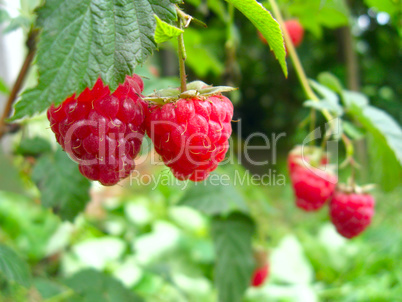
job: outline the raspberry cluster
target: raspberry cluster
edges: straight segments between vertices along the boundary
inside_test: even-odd
[[[131,77],[127,77],[124,83],[119,86],[115,92],[111,95],[109,87],[104,85],[100,78],[92,89],[85,89],[77,98],[75,94],[67,99],[60,105],[56,107],[52,105],[48,110],[47,115],[58,142],[71,158],[78,163],[80,172],[89,179],[98,181],[107,186],[116,184],[119,180],[128,176],[135,166],[133,160],[139,152],[145,130],[143,124],[147,107],[140,97],[143,89],[143,82],[139,76],[134,75]]]
[[[180,180],[184,180],[189,179],[193,181],[201,181],[207,178],[210,172],[213,171],[224,158],[229,146],[228,140],[232,132],[231,123],[233,112],[233,106],[229,99],[219,94],[206,97],[181,98],[173,103],[168,103],[162,106],[156,105],[152,106],[146,120],[146,127],[147,133],[153,142],[156,151],[162,158],[166,166],[170,167],[174,176]]]
[[[233,114],[233,106],[229,99],[220,94],[221,91],[231,91],[231,87],[212,87],[198,81],[188,84],[198,88],[184,93],[174,89],[178,96],[165,98],[161,105],[157,102],[150,102],[150,106],[142,99],[143,82],[137,74],[129,77],[111,94],[109,87],[104,85],[100,78],[92,89],[86,89],[77,97],[73,95],[56,108],[53,104],[48,110],[47,115],[58,142],[71,158],[78,163],[81,174],[91,180],[98,181],[105,185],[114,185],[121,179],[126,178],[135,167],[134,159],[139,153],[145,131],[153,141],[156,151],[171,170],[174,176],[180,180],[202,181],[213,171],[224,158],[229,146],[228,140],[232,132],[231,121]],[[197,91],[196,97],[189,93]]]
[[[337,181],[337,177],[330,172],[326,172],[313,166],[322,166],[328,164],[328,157],[322,154],[319,148],[309,147],[302,148],[297,146],[288,156],[288,167],[292,184],[296,199],[296,205],[300,208],[306,211],[315,211],[319,209],[329,200],[329,215],[338,233],[347,238],[352,238],[358,235],[366,229],[371,223],[372,216],[374,215],[374,208],[375,202],[373,197],[369,194],[365,193],[365,189],[360,188],[355,185],[351,186],[347,186],[343,184],[336,185]]]

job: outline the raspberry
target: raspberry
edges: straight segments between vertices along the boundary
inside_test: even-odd
[[[302,26],[299,21],[295,19],[290,19],[292,20],[288,20],[284,23],[294,46],[297,47],[301,44],[304,36],[304,30]]]
[[[267,258],[268,258],[266,250],[260,247],[260,248],[254,250],[254,258],[256,262],[256,267],[253,273],[251,281],[251,285],[255,287],[257,287],[263,284],[267,278],[269,274],[269,264]]]
[[[338,190],[335,193],[330,203],[330,215],[332,223],[334,224],[338,233],[347,238],[352,238],[358,235],[366,229],[371,223],[372,217],[374,214],[375,199],[369,194],[360,194],[353,192],[349,193]]]
[[[306,211],[315,211],[321,208],[332,195],[334,191],[337,180],[337,177],[333,174],[314,167],[327,163],[328,159],[326,156],[322,156],[321,153],[317,153],[318,149],[309,147],[305,147],[307,154],[302,155],[300,147],[296,147],[289,155],[288,160],[288,166],[291,180],[296,199],[296,205],[300,208]],[[301,160],[303,155],[304,162]]]
[[[68,98],[60,105],[56,107],[52,105],[48,110],[47,115],[58,142],[71,158],[78,163],[81,174],[90,179],[98,181],[105,185],[115,185],[119,180],[128,176],[135,166],[133,160],[139,152],[145,130],[143,124],[147,107],[140,97],[143,87],[143,82],[137,74],[131,77],[127,76],[125,82],[119,86],[115,92],[111,94],[108,86],[104,86],[103,81],[99,78],[92,89],[86,88],[77,98],[75,94]]]
[[[262,285],[265,281],[269,273],[269,266],[270,265],[266,264],[265,265],[256,269],[255,270],[253,273],[251,285],[254,287],[257,287]]]
[[[304,35],[304,30],[302,26],[299,22],[299,21],[295,19],[291,19],[284,22],[284,24],[295,47],[298,47],[302,43]],[[259,33],[258,31],[258,36],[261,41],[267,45],[267,41],[260,31]]]
[[[220,94],[204,97],[199,96],[188,98],[180,98],[174,102],[165,104],[163,106],[155,105],[150,107],[146,122],[146,127],[147,133],[153,142],[157,153],[161,156],[166,166],[170,167],[174,176],[180,180],[184,180],[189,179],[193,181],[201,181],[207,178],[210,172],[213,171],[224,158],[229,146],[228,140],[232,132],[231,121],[233,114],[233,106],[229,99]]]

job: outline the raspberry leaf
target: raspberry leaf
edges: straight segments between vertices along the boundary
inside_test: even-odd
[[[42,29],[39,42],[36,61],[38,66],[39,76],[38,85],[22,94],[22,98],[16,105],[13,120],[32,115],[45,109],[53,103],[57,105],[74,93],[79,93],[87,87],[93,87],[99,76],[114,91],[124,80],[126,75],[132,75],[137,65],[143,63],[156,47],[154,36],[156,22],[153,16],[155,14],[165,21],[172,21],[176,19],[176,14],[173,3],[177,0],[105,0],[101,1],[93,0],[47,0],[43,6],[37,10],[38,17],[37,25]]]
[[[155,14],[156,24],[155,37],[155,41],[157,44],[165,42],[173,38],[178,36],[185,31],[181,30],[183,29],[178,28],[167,23],[163,21],[156,15]]]
[[[271,49],[274,53],[276,58],[279,62],[286,77],[288,74],[286,60],[285,61],[286,53],[284,43],[284,41],[280,27],[269,11],[264,8],[261,4],[254,0],[225,0],[230,3],[231,3],[249,19],[254,25],[262,34],[267,41]]]
[[[69,159],[65,152],[59,149],[55,153],[41,157],[34,168],[32,178],[41,190],[41,199],[43,206],[51,208],[63,219],[72,221],[85,207],[90,198],[88,192],[91,183],[83,176],[79,172],[77,165]]]
[[[68,301],[96,301],[111,302],[115,301],[124,302],[139,302],[143,300],[124,287],[119,281],[101,272],[91,269],[84,269],[64,281],[67,286],[75,291],[75,294]]]
[[[26,262],[21,259],[13,250],[6,246],[0,243],[0,274],[4,275],[7,280],[14,281],[28,288],[30,284],[30,275],[29,268]]]
[[[375,173],[370,173],[381,185],[384,190],[389,191],[396,187],[399,183],[401,173],[402,155],[402,129],[392,117],[384,111],[368,104],[368,100],[365,96],[357,92],[343,91],[343,98],[348,114],[352,116],[369,134],[370,147],[368,148],[371,159],[371,168]]]
[[[255,229],[253,222],[250,217],[239,213],[233,213],[227,217],[214,217],[212,224],[212,235],[216,254],[215,271],[214,279],[218,290],[219,301],[223,301],[240,302],[245,291],[249,286],[252,274],[255,264],[253,256],[251,241]]]
[[[233,211],[237,211],[246,213],[248,212],[246,202],[236,188],[231,185],[213,185],[212,182],[207,180],[205,183],[194,183],[186,192],[179,202],[180,205],[188,206],[196,209],[201,212],[211,215],[223,214],[227,214]],[[214,178],[217,174],[213,174],[209,177]]]

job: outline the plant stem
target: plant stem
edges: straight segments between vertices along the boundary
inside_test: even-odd
[[[287,30],[279,8],[275,0],[268,0],[272,8],[274,17],[278,22],[283,32],[287,50],[293,63],[300,82],[303,88],[308,99],[310,99],[316,102],[320,101],[316,94],[313,91],[309,83],[306,75],[304,70],[291,39],[289,34]],[[354,149],[352,144],[348,137],[344,134],[342,134],[342,139],[346,149],[348,157],[353,157]],[[329,111],[324,109],[322,113],[328,122],[334,118]]]
[[[186,57],[184,41],[183,33],[181,33],[178,37],[178,48],[179,64],[180,74],[181,88],[181,92],[187,91],[187,83],[186,85],[187,79],[185,67],[185,63]],[[183,26],[183,22],[181,18],[179,18],[179,26],[182,30]]]
[[[8,98],[4,111],[0,119],[0,140],[7,131],[6,126],[7,126],[6,119],[9,117],[12,110],[12,106],[15,101],[27,75],[31,64],[35,55],[36,49],[36,42],[35,42],[37,34],[37,30],[31,30],[29,34],[28,33],[28,38],[26,44],[28,49],[28,53],[26,57],[16,80]]]

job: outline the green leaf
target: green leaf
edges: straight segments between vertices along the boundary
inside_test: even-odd
[[[33,137],[35,138],[30,138],[22,140],[22,141],[16,150],[16,153],[20,154],[24,156],[36,156],[44,154],[52,151],[52,148],[50,144],[46,139],[39,137]]]
[[[155,14],[156,23],[155,38],[155,42],[158,44],[162,43],[180,35],[180,34],[184,32],[182,29],[178,28],[167,23],[163,21],[157,16]]]
[[[77,293],[66,301],[79,302],[137,302],[144,301],[124,287],[119,281],[101,272],[90,269],[87,269],[79,272],[65,280],[65,284]]]
[[[398,124],[389,114],[384,111],[373,106],[367,105],[361,105],[361,103],[354,103],[348,108],[350,114],[368,131],[372,133],[376,138],[380,139],[379,143],[386,143],[393,151],[396,157],[401,164],[402,162],[402,129]],[[362,100],[360,98],[359,102]]]
[[[361,129],[354,125],[354,124],[347,121],[343,121],[342,123],[343,125],[343,129],[346,134],[353,139],[357,139],[356,140],[363,138],[365,134]]]
[[[66,292],[66,288],[65,288],[59,284],[50,280],[45,279],[41,278],[35,278],[33,282],[35,287],[38,291],[43,299],[50,299],[50,298],[58,295],[64,292]]]
[[[4,22],[9,20],[10,18],[10,17],[7,11],[3,9],[0,8],[0,24]]]
[[[326,86],[337,93],[341,93],[343,89],[343,87],[339,79],[331,73],[327,72],[323,72],[318,75],[318,80],[321,84]]]
[[[29,17],[21,15],[14,18],[12,18],[9,23],[8,25],[3,31],[5,34],[10,33],[20,28],[27,29],[28,29],[31,27],[32,21]]]
[[[26,262],[21,259],[13,250],[6,246],[0,243],[0,272],[5,276],[7,280],[14,281],[26,287],[30,287],[30,275],[29,268]]]
[[[311,0],[307,1],[301,0],[292,1],[292,4],[287,7],[289,14],[294,18],[298,18],[305,29],[312,32],[317,37],[322,37],[323,26],[331,28],[337,28],[348,25],[348,22],[350,13],[347,4],[345,0]]]
[[[338,116],[342,114],[343,111],[341,107],[339,106],[335,106],[334,103],[333,103],[327,99],[323,99],[318,102],[313,100],[308,100],[303,103],[304,106],[307,107],[313,108],[320,111],[326,110],[330,111],[334,113]]]
[[[341,116],[343,113],[343,109],[340,105],[338,96],[330,89],[325,86],[320,84],[313,80],[309,80],[310,84],[312,88],[320,94],[323,98],[320,102],[315,102],[316,104],[315,105],[313,101],[308,100],[305,104],[305,106],[312,107],[313,107],[319,110],[327,109],[333,113],[337,116]]]
[[[368,150],[370,162],[369,173],[371,183],[372,182],[378,183],[384,191],[391,191],[399,185],[402,178],[402,171],[401,166],[392,150],[385,144],[381,143],[378,137],[372,134],[368,134]]]
[[[399,178],[402,161],[402,129],[394,119],[387,113],[373,106],[368,105],[368,100],[364,95],[354,92],[346,91],[343,93],[345,105],[347,103],[348,114],[352,116],[363,128],[371,134],[372,138],[372,143],[369,149],[372,156],[372,164],[377,167],[376,176],[379,179],[383,189],[388,191],[394,189],[398,183],[395,180]],[[383,166],[379,167],[377,164],[381,160]],[[390,175],[387,171],[394,171]]]
[[[21,99],[15,106],[16,111],[12,121],[44,110],[53,103],[57,105],[74,93],[80,93],[87,87],[93,87],[99,76],[114,91],[124,80],[126,75],[132,75],[137,65],[143,63],[156,47],[154,37],[156,22],[153,16],[155,14],[165,21],[172,21],[176,19],[176,14],[174,6],[175,0],[106,0],[102,1],[94,0],[47,0],[38,11],[37,25],[42,28],[36,61],[38,66],[39,76],[39,81],[37,86],[24,92]]]
[[[196,30],[192,28],[186,28],[184,35],[184,42],[186,47],[186,51],[187,57],[186,62],[187,66],[191,68],[199,77],[206,77],[210,73],[217,75],[221,75],[224,69],[224,65],[214,49],[207,44],[211,42],[210,41],[207,35],[203,34],[200,30]],[[177,44],[176,42],[172,45],[177,49]]]
[[[385,12],[391,15],[392,16],[398,16],[399,13],[400,15],[401,10],[400,3],[397,3],[400,1],[382,0],[365,0],[366,5],[372,8],[375,8],[375,10],[381,12]]]
[[[10,93],[8,92],[10,92],[8,87],[7,85],[1,77],[0,79],[0,93],[6,94],[6,95]]]
[[[285,61],[286,54],[282,32],[278,23],[272,16],[270,12],[264,8],[261,4],[254,0],[225,0],[230,3],[231,3],[249,19],[254,25],[262,34],[267,41],[269,45],[271,50],[274,52],[275,56],[279,62],[286,77],[288,74],[286,60]]]
[[[251,239],[254,232],[254,223],[248,216],[238,213],[234,213],[227,217],[213,217],[211,229],[216,254],[214,278],[218,290],[219,302],[240,302],[245,291],[249,286],[252,274],[255,264],[253,259]]]
[[[32,176],[33,180],[37,184],[41,191],[42,203],[45,207],[50,207],[63,219],[72,221],[85,207],[90,198],[88,192],[90,186],[90,182],[86,178],[80,174],[76,163],[71,160],[64,151],[58,149],[55,154],[47,155],[40,158],[34,168]]]
[[[242,196],[233,185],[228,183],[220,184],[219,181],[214,182],[217,177],[224,177],[218,174],[211,174],[210,178],[204,182],[194,183],[191,187],[187,189],[184,195],[179,201],[179,205],[188,206],[196,209],[199,211],[209,215],[223,214],[227,214],[233,211],[247,212],[248,211],[246,203]]]

